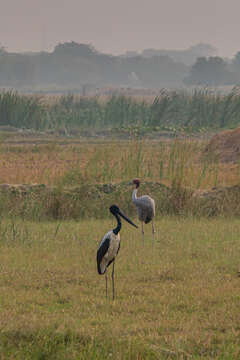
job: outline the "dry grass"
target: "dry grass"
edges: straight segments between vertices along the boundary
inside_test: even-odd
[[[207,189],[216,186],[230,186],[239,183],[240,171],[238,164],[221,164],[208,153],[208,157],[203,158],[202,153],[207,141],[193,140],[156,141],[129,141],[97,143],[80,142],[74,145],[68,143],[61,145],[57,143],[41,144],[28,144],[20,145],[3,143],[0,148],[1,153],[0,172],[0,183],[41,183],[52,185],[74,186],[83,183],[95,183],[118,182],[128,180],[136,176],[155,182],[161,182],[167,185],[171,185],[177,181],[186,187]]]
[[[121,249],[116,262],[116,281],[117,297],[115,301],[105,299],[105,278],[97,275],[95,259],[98,243],[105,232],[113,226],[112,220],[53,223],[44,223],[40,224],[16,221],[1,221],[0,268],[0,295],[1,311],[0,315],[1,359],[149,359],[240,359],[239,296],[239,236],[240,228],[239,221],[176,219],[163,218],[157,222],[156,245],[151,247],[151,227],[146,227],[146,243],[142,246],[140,232],[125,224],[121,233],[122,241]]]
[[[99,360],[111,358],[116,360],[125,359],[240,359],[239,294],[239,241],[240,225],[238,220],[220,218],[212,220],[185,218],[157,218],[156,244],[153,249],[151,243],[151,227],[146,226],[146,244],[142,246],[140,232],[125,224],[121,233],[122,243],[116,266],[117,299],[113,302],[104,295],[105,286],[104,277],[97,275],[95,259],[98,244],[104,233],[113,227],[113,220],[30,222],[13,217],[9,219],[0,219],[0,359],[84,359]],[[0,182],[13,183],[42,183],[67,187],[80,184],[127,181],[136,176],[169,185],[179,182],[185,186],[195,188],[209,188],[215,185],[231,185],[239,183],[239,165],[222,165],[210,158],[204,160],[201,156],[205,141],[184,140],[169,142],[118,142],[95,143],[31,145],[1,144]]]

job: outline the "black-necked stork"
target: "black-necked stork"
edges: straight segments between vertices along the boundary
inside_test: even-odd
[[[155,201],[151,197],[147,195],[142,195],[144,196],[137,197],[137,193],[140,185],[140,181],[139,179],[135,179],[134,178],[133,183],[135,185],[135,189],[133,191],[132,196],[132,200],[136,207],[138,215],[139,220],[141,221],[142,227],[142,237],[144,242],[144,234],[143,223],[147,224],[148,223],[152,221],[152,240],[154,244],[154,236],[155,232],[154,223],[153,219],[155,215]]]
[[[99,274],[101,275],[105,274],[106,286],[106,298],[107,296],[107,267],[113,262],[112,271],[112,287],[113,301],[115,296],[114,281],[114,265],[115,259],[119,251],[120,247],[120,231],[122,226],[120,216],[132,225],[137,228],[137,227],[128,217],[123,214],[117,205],[112,205],[109,209],[110,211],[115,217],[117,221],[117,227],[112,230],[106,233],[102,239],[98,248],[97,255],[97,269]]]

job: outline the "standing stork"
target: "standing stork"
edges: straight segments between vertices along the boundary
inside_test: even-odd
[[[121,221],[120,216],[132,225],[137,228],[137,227],[128,217],[123,214],[117,205],[112,205],[109,209],[112,214],[114,215],[117,221],[117,227],[112,230],[106,233],[102,239],[98,248],[97,255],[97,269],[99,274],[101,275],[105,274],[106,288],[106,298],[107,296],[107,280],[108,282],[107,275],[107,267],[113,262],[112,271],[112,289],[113,301],[115,296],[114,287],[114,267],[115,259],[119,251],[120,247],[120,232],[122,224]]]
[[[154,244],[154,236],[155,232],[154,223],[153,219],[155,215],[155,201],[150,196],[146,195],[140,196],[142,197],[137,197],[137,193],[140,185],[140,180],[138,179],[134,179],[132,183],[136,186],[132,194],[132,200],[136,207],[138,215],[138,217],[142,224],[142,237],[144,242],[144,234],[143,223],[148,224],[151,220],[152,222],[152,240]]]

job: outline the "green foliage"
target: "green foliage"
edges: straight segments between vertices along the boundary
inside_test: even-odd
[[[62,96],[53,104],[45,105],[41,98],[34,96],[25,96],[13,91],[9,91],[0,93],[0,125],[10,125],[19,128],[26,128],[38,130],[50,129],[66,135],[74,134],[77,130],[91,129],[95,131],[110,130],[120,130],[134,137],[140,137],[151,131],[167,130],[173,133],[180,132],[193,132],[237,127],[240,123],[240,96],[238,88],[234,88],[228,95],[222,95],[205,90],[196,90],[192,93],[181,91],[170,91],[162,90],[160,96],[155,98],[152,103],[124,96],[113,96],[102,102],[98,97],[79,97],[69,94]]]
[[[51,107],[50,107],[48,112],[49,118],[49,125],[53,130],[65,129],[70,132],[77,128],[87,128],[98,127],[103,121],[103,108],[97,100],[97,98],[86,98],[84,97],[76,98],[71,94],[70,94],[60,97],[59,101]]]
[[[0,125],[8,125],[19,128],[29,128],[37,130],[43,130],[46,126],[46,117],[45,110],[43,106],[39,97],[33,96],[26,96],[20,95],[16,92],[12,91],[5,91],[0,93]]]
[[[161,96],[155,99],[151,107],[151,116],[149,124],[172,130],[181,131],[201,131],[213,129],[220,129],[239,126],[240,122],[239,110],[240,108],[240,98],[238,88],[234,88],[228,95],[221,95],[217,93],[211,92],[207,89],[201,90],[196,90],[191,94],[183,91],[175,92],[162,92]]]

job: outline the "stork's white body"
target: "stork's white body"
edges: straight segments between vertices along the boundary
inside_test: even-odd
[[[137,228],[137,226],[125,215],[121,211],[117,205],[112,205],[109,209],[110,211],[115,217],[117,221],[117,225],[114,229],[107,232],[102,239],[98,248],[97,253],[97,266],[98,274],[101,275],[105,274],[106,286],[106,296],[107,298],[108,289],[107,282],[108,284],[107,275],[107,270],[108,266],[112,263],[112,287],[113,301],[115,296],[114,283],[114,269],[115,259],[117,255],[120,248],[120,236],[119,232],[120,232],[122,226],[120,217],[122,218],[133,226]]]
[[[105,245],[106,252],[103,256],[99,264],[99,266],[101,274],[105,273],[107,268],[114,260],[119,250],[120,246],[120,234],[115,235],[113,231],[111,230],[105,234],[99,246],[98,250]]]

